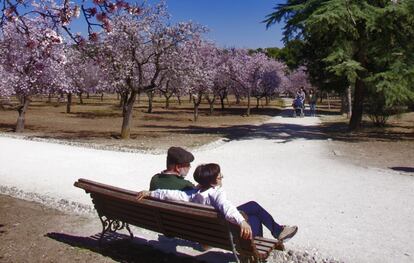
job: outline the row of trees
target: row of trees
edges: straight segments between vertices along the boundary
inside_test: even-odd
[[[414,103],[414,1],[410,0],[288,0],[281,4],[276,5],[274,12],[269,15],[265,21],[268,26],[281,21],[285,21],[284,34],[285,49],[281,50],[270,50],[275,57],[283,58],[290,67],[306,66],[312,83],[322,90],[335,90],[340,93],[353,93],[352,115],[348,126],[352,131],[360,128],[363,113],[372,113],[379,112],[386,115],[398,106]]]
[[[50,6],[35,5],[32,15],[20,15],[16,7],[10,7],[7,16],[3,16],[0,44],[0,96],[17,96],[20,102],[16,127],[17,132],[24,130],[25,117],[31,98],[35,95],[66,94],[68,101],[68,112],[73,94],[101,92],[117,93],[121,96],[123,119],[121,133],[121,138],[129,138],[134,106],[139,94],[148,94],[150,104],[155,91],[161,92],[166,97],[167,103],[170,97],[191,94],[194,107],[194,119],[198,118],[198,107],[204,98],[212,106],[219,97],[222,102],[230,92],[238,98],[247,98],[247,106],[246,115],[250,114],[251,98],[261,98],[273,96],[277,92],[291,91],[301,86],[309,86],[304,67],[290,73],[284,63],[270,58],[263,53],[252,53],[242,49],[222,49],[201,37],[206,30],[204,27],[190,22],[184,22],[173,25],[169,24],[169,18],[164,2],[154,6],[137,5],[133,6],[121,1],[113,3],[103,0],[92,2],[97,7],[75,6],[71,7],[69,2],[59,7],[57,4],[53,10]],[[79,15],[81,9],[88,25],[89,40],[72,34],[68,25],[73,18]],[[104,29],[97,32],[93,31],[93,26],[99,26]]]

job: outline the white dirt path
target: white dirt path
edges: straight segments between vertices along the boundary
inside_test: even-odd
[[[332,152],[328,150],[329,140],[321,139],[317,132],[318,118],[293,118],[278,116],[252,130],[246,138],[223,143],[217,143],[194,151],[196,159],[190,172],[189,179],[197,163],[216,162],[221,165],[224,176],[224,185],[229,197],[236,205],[252,200],[259,202],[273,214],[277,221],[283,224],[298,224],[299,233],[287,244],[288,248],[301,251],[316,248],[321,254],[348,262],[414,262],[414,177],[391,171],[357,166],[337,160]],[[164,168],[166,156],[141,153],[129,153],[99,150],[42,142],[30,141],[5,137],[0,137],[0,186],[15,187],[20,190],[90,205],[90,198],[81,190],[73,187],[73,183],[81,177],[134,190],[146,189],[152,175]],[[147,238],[157,239],[156,235],[147,234]]]

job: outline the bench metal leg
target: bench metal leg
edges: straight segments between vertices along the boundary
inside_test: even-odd
[[[126,228],[130,235],[130,239],[133,240],[134,236],[132,231],[131,230],[129,226],[130,225],[126,223],[125,225],[125,229]]]
[[[108,219],[107,219],[103,216],[99,216],[99,218],[102,224],[102,229],[103,227],[99,240],[99,246],[103,245],[102,244],[102,241],[105,234],[108,230],[109,229],[109,225],[110,223]]]
[[[235,245],[234,238],[233,240],[233,235],[230,229],[228,229],[229,239],[231,243],[232,251],[235,257],[237,263],[240,263],[241,262],[239,258],[238,257]]]
[[[115,220],[109,219],[104,216],[99,216],[100,220],[102,224],[102,232],[99,239],[99,246],[101,246],[105,233],[109,232],[114,233],[119,230],[126,228],[129,233],[131,240],[134,238],[133,234],[128,224],[118,220]]]

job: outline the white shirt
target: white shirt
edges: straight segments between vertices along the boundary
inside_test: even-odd
[[[151,197],[162,200],[166,200],[183,201],[192,202],[206,205],[210,205],[221,212],[225,216],[226,220],[234,222],[240,225],[245,220],[244,218],[237,209],[226,197],[224,190],[220,187],[212,187],[202,192],[201,193],[200,189],[195,189],[187,191],[174,190],[158,189],[154,191],[151,191]]]

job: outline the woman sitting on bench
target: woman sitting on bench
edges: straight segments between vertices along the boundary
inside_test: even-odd
[[[244,204],[237,207],[227,200],[224,190],[221,188],[223,176],[220,171],[220,165],[213,163],[200,165],[196,169],[193,175],[195,181],[199,184],[196,189],[185,191],[160,189],[153,191],[142,191],[137,194],[137,199],[140,200],[148,196],[162,200],[187,201],[201,204],[210,205],[217,209],[225,216],[226,220],[239,224],[241,228],[241,235],[245,240],[257,236],[263,237],[262,225],[269,229],[273,237],[281,241],[288,239],[294,236],[298,230],[298,226],[282,226],[275,222],[272,216],[263,208],[257,203],[253,201]],[[239,210],[247,216],[248,223],[239,211]]]

